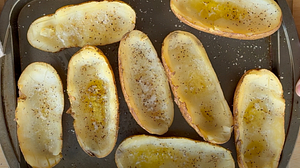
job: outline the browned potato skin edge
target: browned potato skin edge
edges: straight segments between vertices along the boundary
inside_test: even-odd
[[[25,95],[20,91],[23,86],[19,86],[18,84],[19,92],[19,97],[17,99],[17,105],[18,103],[19,102],[26,99],[27,98],[26,95]],[[48,66],[48,64],[43,62],[37,62],[35,63],[43,64]],[[63,133],[61,133],[60,136],[60,140],[63,140]],[[18,109],[16,107],[15,113],[15,117],[18,112]],[[61,160],[62,156],[63,158],[62,151],[59,154]],[[58,161],[57,163],[56,163],[52,165],[51,166],[53,167],[59,163]],[[56,71],[56,74],[59,78],[61,81],[60,75],[59,77],[59,73],[58,75]],[[18,123],[17,125],[17,130],[20,127]],[[16,121],[19,119],[17,118],[13,119]],[[62,84],[60,80],[61,86],[63,86]],[[19,139],[18,133],[17,135],[18,139]],[[62,115],[61,114],[61,119],[62,119]],[[63,87],[61,88],[63,91]],[[63,129],[61,126],[61,130]],[[62,122],[61,120],[61,125],[62,123]],[[23,150],[21,149],[20,149],[21,151]],[[60,149],[62,150],[62,148]],[[53,68],[54,70],[54,67]]]
[[[162,135],[165,133],[158,134],[156,131],[155,133],[151,131],[145,127],[143,125],[140,121],[134,109],[131,105],[129,98],[129,97],[125,88],[124,84],[125,82],[124,83],[123,72],[123,66],[121,61],[118,61],[119,73],[119,77],[121,85],[121,87],[125,100],[130,112],[137,123],[145,130],[151,134]],[[129,32],[125,34],[122,39],[124,40],[125,39],[128,37],[130,32]],[[118,54],[118,60],[120,60],[120,54]],[[120,47],[118,50],[118,53],[120,53]]]
[[[47,17],[53,16],[56,12],[65,8],[69,8],[69,7],[81,5],[86,3],[93,2],[91,1],[86,1],[88,2],[84,2],[77,4],[71,5],[67,5],[57,9],[54,13],[43,16],[40,17],[44,17],[49,16]],[[106,1],[109,2],[118,2],[126,4],[130,7],[132,8],[129,4],[124,2],[120,0],[99,0],[97,1],[93,0],[96,2]],[[67,48],[62,48],[58,51],[53,52],[53,53],[57,53]],[[41,50],[44,51],[48,52],[50,51],[45,50]],[[71,48],[78,47],[80,46],[78,46],[74,46],[74,47]],[[29,40],[28,42],[33,46],[30,42]],[[40,50],[42,49],[38,49]]]
[[[117,92],[115,77],[113,71],[113,70],[107,58],[102,51],[98,48],[94,46],[90,46],[88,45],[82,48],[88,47],[92,47],[96,49],[96,51],[103,55],[106,63],[107,63],[110,70],[112,74],[113,81],[115,88],[116,97],[118,97]],[[83,148],[83,144],[79,141],[78,142],[79,144],[84,151],[86,153],[90,156],[99,158],[103,158],[110,154],[114,148],[111,149],[106,155],[98,156],[93,153],[90,151],[86,150]],[[118,127],[115,135],[114,144],[116,144],[118,135],[119,123],[119,113],[117,113],[116,120],[117,118],[117,123],[116,123]],[[73,118],[74,113],[72,111],[71,105],[70,107],[66,113],[70,114]],[[119,111],[119,101],[120,100],[116,99],[117,106],[118,108],[117,110]],[[70,100],[75,98],[70,95],[68,95]],[[75,55],[81,51],[81,49],[74,54]],[[76,120],[73,121],[73,127],[75,124]],[[78,136],[75,132],[76,136],[76,137],[78,141]],[[70,69],[70,65],[68,65],[68,69]],[[73,59],[71,58],[69,62]],[[67,83],[69,82],[67,79]],[[71,101],[70,102],[71,104]]]
[[[59,8],[54,12],[56,12],[59,10],[61,10],[65,8],[69,8],[69,7],[81,5],[86,3],[95,2],[100,2],[104,1],[111,2],[118,2],[126,4],[131,7],[128,3],[126,3],[121,0],[91,0],[93,1],[88,1],[76,4],[66,5]],[[54,14],[44,15],[47,16],[51,16],[55,14],[55,13]]]
[[[170,86],[174,96],[174,100],[175,102],[178,106],[182,114],[182,115],[190,126],[203,138],[205,138],[204,137],[200,130],[198,129],[197,125],[193,124],[192,119],[189,113],[185,103],[180,101],[178,97],[178,95],[176,89],[179,86],[174,85],[171,80],[170,80],[173,75],[173,74],[170,70],[166,62],[164,56],[163,58],[164,52],[162,49],[162,62],[166,72]],[[229,139],[223,142],[219,142],[211,140],[208,142],[211,142],[215,144],[222,144],[226,143]],[[203,45],[197,41],[197,45],[198,43],[201,47]],[[162,47],[165,45],[163,41]],[[205,139],[203,140],[207,141],[209,140]],[[168,37],[167,35],[166,39]]]
[[[176,90],[175,88],[179,86],[174,85],[171,80],[169,80],[168,80],[171,87],[172,93],[173,91],[174,99],[175,103],[177,104],[182,114],[182,115],[190,126],[202,137],[204,137],[200,130],[198,129],[196,125],[192,123],[192,119],[188,112],[186,105],[186,103],[180,101],[177,95],[178,95]],[[168,77],[168,79],[170,79],[173,75],[168,66],[163,56],[162,58],[163,66],[164,66],[166,73]],[[163,54],[163,49],[162,51],[162,56]],[[164,46],[164,42],[162,45]]]
[[[139,135],[133,135],[128,137],[124,139],[118,147],[115,154],[115,163],[119,163],[117,162],[117,158],[116,156],[119,150],[118,150],[121,146],[123,141],[130,139],[136,136],[140,136],[153,137],[160,139],[183,139],[190,140],[194,142],[197,142],[209,144],[213,146],[219,147],[223,147],[221,146],[220,146],[217,144],[210,143],[205,141],[196,140],[184,137],[177,137],[173,136],[167,137],[161,137],[153,135],[149,135],[141,134]],[[232,152],[226,148],[224,148],[225,150],[226,151],[230,153],[231,155],[232,153]],[[233,162],[235,161],[233,160],[232,160]]]
[[[172,0],[171,1],[170,5],[171,9],[177,18],[189,26],[201,31],[216,35],[225,37],[237,39],[244,40],[255,40],[263,38],[271,35],[277,31],[280,27],[282,22],[282,15],[280,19],[280,24],[279,24],[273,29],[269,31],[264,33],[248,35],[244,34],[234,33],[225,32],[217,30],[211,29],[213,28],[204,27],[197,25],[187,20],[182,16],[179,13],[176,7],[173,5]]]
[[[128,139],[132,138],[136,136],[140,136],[153,137],[160,139],[184,139],[191,140],[197,142],[209,144],[213,146],[221,147],[225,149],[225,150],[231,152],[229,153],[233,153],[228,149],[223,147],[217,144],[215,144],[205,141],[197,140],[185,137],[169,136],[166,137],[164,136],[148,135],[146,134],[139,134],[135,135],[132,135],[128,137],[123,140],[124,141]]]
[[[234,93],[233,109],[234,123],[234,133],[235,143],[237,155],[237,160],[239,167],[244,168],[246,168],[246,166],[242,160],[240,151],[239,149],[241,148],[242,144],[240,140],[239,139],[240,133],[238,127],[240,126],[236,123],[238,123],[238,119],[237,114],[238,116],[237,101],[235,101],[239,99],[239,95],[240,87],[244,80],[244,78],[248,73],[249,75],[249,71],[247,71],[241,78],[238,83],[236,89]]]
[[[234,123],[234,135],[236,147],[237,156],[237,160],[239,167],[243,168],[247,168],[247,167],[243,161],[241,157],[240,149],[242,145],[242,143],[239,139],[240,133],[238,127],[239,129],[238,121],[238,117],[239,110],[237,108],[237,104],[239,97],[240,94],[239,93],[242,82],[243,84],[244,78],[247,74],[248,74],[253,71],[258,71],[261,69],[251,69],[253,70],[249,70],[245,73],[243,75],[239,81],[236,88],[234,95],[233,107]],[[283,148],[283,147],[284,146],[280,147]],[[282,97],[283,99],[283,94]]]

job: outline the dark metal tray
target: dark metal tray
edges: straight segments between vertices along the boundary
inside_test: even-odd
[[[287,166],[296,141],[299,125],[300,110],[299,99],[295,94],[294,89],[300,74],[300,48],[298,36],[290,10],[285,0],[277,0],[283,12],[283,23],[280,29],[269,37],[253,41],[237,40],[212,35],[194,29],[180,22],[171,11],[169,5],[169,0],[123,0],[134,8],[137,14],[137,20],[136,29],[143,31],[148,35],[160,56],[162,41],[167,34],[175,30],[183,30],[191,32],[199,38],[206,50],[219,79],[228,104],[232,107],[234,91],[238,81],[245,71],[254,68],[266,68],[272,70],[281,80],[284,90],[284,96],[286,100],[285,123],[286,139],[279,166],[283,168]],[[57,53],[48,53],[33,48],[28,42],[26,36],[29,25],[36,19],[46,14],[54,13],[56,9],[65,5],[80,3],[84,0],[8,0],[3,9],[0,19],[0,39],[4,45],[6,56],[0,59],[1,71],[0,136],[0,142],[10,167],[28,167],[19,149],[16,133],[16,123],[14,119],[14,112],[16,105],[17,93],[16,82],[23,69],[32,62],[39,61],[50,63],[58,71],[66,91],[66,75],[69,58],[80,48],[70,48]],[[108,58],[115,74],[120,104],[120,126],[117,144],[110,155],[102,159],[91,157],[84,153],[78,144],[72,123],[72,117],[64,112],[63,117],[63,158],[56,167],[116,167],[114,160],[115,149],[126,137],[137,134],[147,134],[133,119],[124,100],[120,87],[117,56],[118,42],[110,45],[99,47]],[[186,123],[175,104],[175,116],[174,121],[168,132],[164,136],[177,136],[186,137],[198,140],[204,140]],[[222,145],[230,150],[236,160],[236,155],[233,134],[230,141]],[[69,107],[69,101],[65,92],[65,112]]]

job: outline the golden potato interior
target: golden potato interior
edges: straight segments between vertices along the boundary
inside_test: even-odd
[[[62,157],[62,115],[64,107],[64,98],[61,80],[55,69],[47,63],[35,62],[26,67],[26,68],[22,73],[18,81],[19,95],[15,116],[17,124],[17,134],[20,148],[27,163],[33,167],[38,167],[45,168],[52,167],[58,163]]]
[[[234,98],[234,126],[236,147],[238,156],[238,162],[240,167],[246,167],[250,168],[255,167],[267,167],[274,168],[278,166],[278,163],[285,139],[284,122],[285,101],[283,97],[283,92],[281,84],[277,77],[270,71],[265,69],[259,70],[250,70],[243,75],[237,87]]]
[[[149,133],[161,135],[168,131],[168,129],[172,123],[174,114],[174,107],[170,89],[168,83],[167,77],[163,67],[157,55],[156,51],[147,35],[138,30],[134,30],[128,34],[121,40],[119,48],[119,71],[121,84],[125,99],[131,113],[139,125],[149,132]]]
[[[118,168],[125,168],[129,167],[142,168],[152,168],[156,167],[165,168],[180,168],[187,167],[210,168],[234,168],[235,164],[230,152],[224,148],[219,146],[204,142],[197,141],[185,138],[174,137],[168,138],[161,138],[152,136],[144,135],[135,135],[137,136],[130,137],[124,140],[117,149],[115,155],[115,161]]]
[[[277,3],[273,0],[242,0],[238,1],[234,0],[171,0],[171,8],[174,14],[182,21],[192,27],[205,32],[223,36],[232,38],[252,40],[265,37],[270,35],[274,33],[281,26],[282,18],[282,13],[280,8]]]
[[[110,65],[106,57],[100,50],[93,46],[86,46],[72,56],[68,66],[67,83],[67,90],[71,106],[69,113],[74,117],[74,127],[78,142],[84,151],[91,156],[95,156],[101,158],[107,156],[113,149],[117,140],[119,119],[119,105],[114,75]]]
[[[220,84],[204,48],[199,40],[193,35],[187,32],[181,31],[176,31],[169,34],[164,40],[162,50],[162,56],[163,64],[167,72],[168,77],[175,99],[175,100],[187,122],[206,140],[213,143],[225,143],[230,139],[232,130],[233,120],[232,114],[226,100],[225,99]]]
[[[113,43],[121,40],[124,35],[135,27],[135,23],[136,15],[134,10],[128,5],[120,1],[92,1],[81,4],[63,7],[57,10],[54,14],[41,17],[34,21],[30,26],[27,35],[29,43],[34,47],[44,51],[53,52],[57,52],[64,48],[75,47],[82,47],[86,45],[104,45]]]

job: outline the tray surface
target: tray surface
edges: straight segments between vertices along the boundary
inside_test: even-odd
[[[296,80],[299,76],[299,58],[295,56],[299,51],[299,45],[297,35],[291,15],[288,10],[286,2],[282,0],[278,2],[283,10],[284,15],[282,27],[272,36],[257,40],[251,41],[230,39],[205,33],[194,29],[186,25],[177,19],[170,9],[169,5],[169,1],[161,0],[123,0],[127,3],[136,11],[137,17],[135,29],[141,30],[149,36],[160,58],[161,46],[164,38],[171,32],[177,30],[182,30],[190,32],[199,38],[205,48],[208,55],[218,77],[226,99],[232,110],[233,95],[235,88],[240,78],[246,70],[257,68],[265,68],[274,72],[282,82],[286,104],[285,127],[287,138],[280,163],[280,167],[286,167],[296,140],[299,125],[299,121],[296,119],[299,114],[299,99],[294,93],[294,88]],[[116,167],[114,160],[115,151],[119,144],[126,138],[133,135],[142,134],[148,134],[136,122],[131,115],[123,96],[120,85],[118,69],[118,58],[117,60],[119,42],[104,46],[98,46],[108,58],[114,72],[116,80],[120,106],[120,117],[118,141],[113,151],[106,157],[101,159],[89,156],[82,150],[77,141],[75,132],[73,126],[73,119],[70,115],[65,113],[70,106],[66,90],[66,75],[68,62],[73,54],[81,48],[69,48],[56,53],[48,53],[34,48],[28,43],[26,35],[29,26],[33,21],[41,16],[54,13],[57,9],[65,5],[78,4],[84,2],[83,0],[34,0],[32,1],[20,2],[16,1],[12,11],[11,28],[12,44],[11,48],[14,58],[12,67],[15,74],[15,79],[6,79],[16,82],[23,69],[32,62],[40,61],[49,63],[58,71],[63,83],[65,94],[65,108],[63,116],[63,158],[56,167],[92,167],[96,166],[109,167]],[[172,125],[167,133],[162,136],[174,136],[185,137],[201,141],[203,140],[187,123],[182,116],[176,104],[174,103],[175,111],[174,120]],[[236,154],[233,133],[231,139],[222,146],[230,150],[234,159],[236,160]],[[24,165],[24,160],[18,155],[18,160],[12,161]],[[0,27],[1,38],[3,41],[3,27]],[[14,131],[8,131],[10,136],[15,135]],[[14,125],[14,121],[9,120],[5,122]],[[9,94],[4,88],[2,95]],[[9,100],[3,99],[4,107],[8,106],[4,103]],[[4,78],[1,84],[5,87]],[[0,60],[7,64],[8,60]],[[18,150],[16,144],[12,142],[16,149]],[[3,73],[5,77],[5,67]],[[9,130],[12,126],[7,126]],[[15,141],[16,137],[11,138]]]

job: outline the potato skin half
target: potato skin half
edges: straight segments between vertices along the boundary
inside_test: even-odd
[[[119,48],[119,72],[121,85],[124,96],[129,109],[132,115],[138,124],[147,131],[152,134],[162,135],[167,132],[173,121],[174,113],[174,106],[167,77],[156,51],[147,35],[140,31],[134,30],[129,33],[121,40]]]
[[[162,59],[175,100],[183,116],[189,124],[190,126],[194,128],[196,132],[206,140],[212,143],[221,144],[226,142],[230,139],[233,128],[233,120],[232,113],[225,98],[217,77],[212,66],[205,50],[200,41],[195,36],[190,33],[182,31],[173,31],[164,40],[162,48]]]
[[[114,75],[110,65],[106,57],[101,50],[93,46],[85,46],[72,56],[71,60],[69,61],[67,79],[67,90],[71,106],[68,111],[74,119],[74,123],[73,123],[77,139],[81,147],[88,155],[102,158],[111,153],[117,141],[119,125],[119,104],[117,92]]]
[[[270,71],[266,69],[253,69],[246,72],[241,78],[237,86],[234,96],[233,110],[234,118],[234,130],[238,164],[241,168],[262,167],[277,167],[285,139],[284,121],[285,103],[283,96],[283,90],[279,79]]]
[[[134,29],[136,20],[136,13],[129,5],[121,1],[109,1],[105,0],[103,1],[91,1],[75,5],[70,5],[59,8],[54,14],[43,16],[35,20],[30,26],[27,33],[27,37],[30,44],[34,47],[47,52],[57,52],[65,48],[76,47],[83,47],[86,45],[104,45],[119,42],[126,33]]]
[[[158,137],[146,135],[135,135],[124,140],[119,146],[116,151],[115,156],[115,161],[118,168],[136,167],[137,168],[155,168],[153,167],[168,168],[172,167],[175,168],[189,167],[208,168],[234,168],[235,164],[230,151],[220,146],[212,144],[205,142],[198,141],[186,138],[176,137]]]
[[[64,108],[64,99],[63,88],[61,80],[55,69],[49,64],[41,62],[34,62],[27,66],[23,71],[18,81],[19,96],[15,113],[15,119],[17,123],[17,134],[20,148],[27,163],[33,167],[46,168],[52,167],[59,163],[62,157],[62,115]]]
[[[248,40],[253,40],[266,37],[272,34],[278,30],[282,22],[282,13],[278,4],[273,0],[251,0],[253,1],[242,0],[171,0],[170,5],[172,10],[176,17],[186,24],[198,30],[213,34],[230,38]]]

